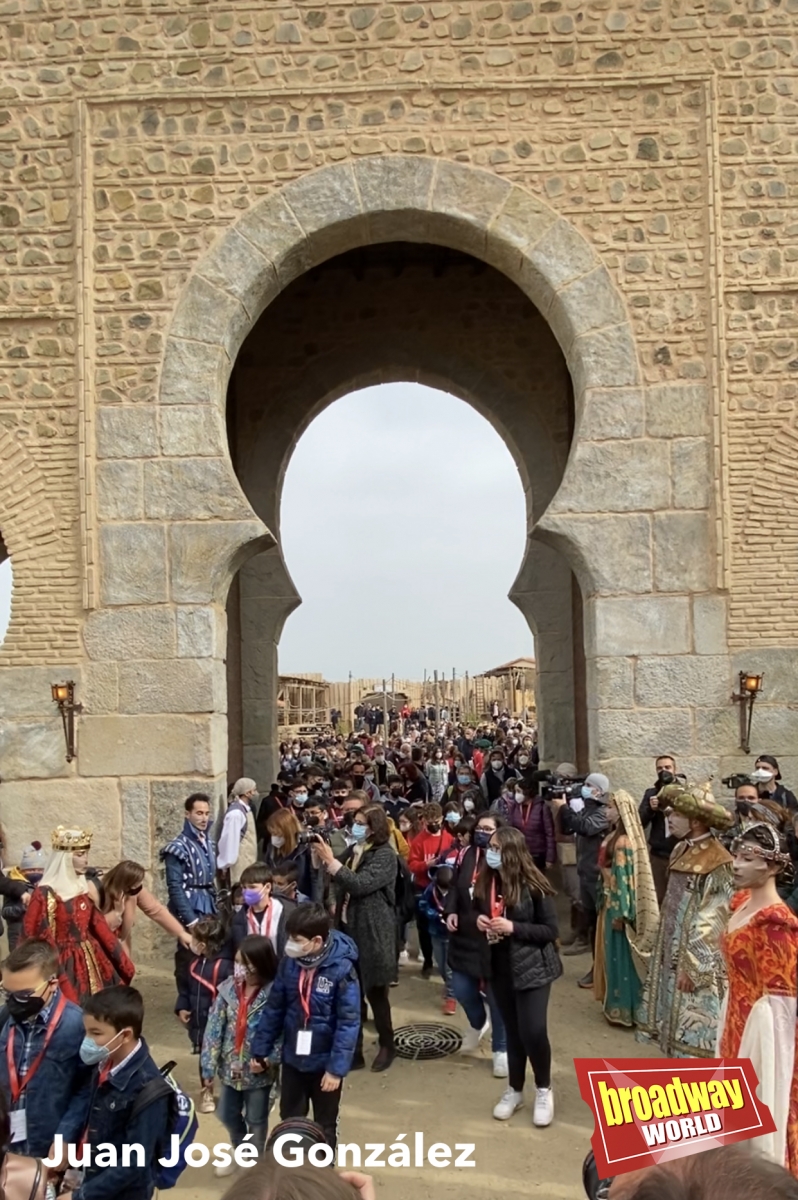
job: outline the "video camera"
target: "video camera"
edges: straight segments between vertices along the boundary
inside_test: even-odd
[[[725,787],[735,791],[739,787],[749,784],[756,786],[755,781],[751,779],[750,775],[741,773],[736,773],[722,779],[721,782]]]
[[[581,796],[581,789],[588,776],[565,777],[557,775],[551,772],[546,772],[541,784],[541,797],[545,800],[562,797],[567,800]]]

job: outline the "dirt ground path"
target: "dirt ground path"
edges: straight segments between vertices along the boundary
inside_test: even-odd
[[[386,1168],[374,1172],[380,1200],[424,1200],[432,1196],[486,1200],[501,1196],[541,1197],[547,1200],[577,1200],[582,1197],[581,1167],[592,1130],[592,1117],[580,1097],[572,1064],[573,1057],[618,1056],[641,1057],[659,1053],[637,1044],[630,1032],[608,1026],[591,994],[577,988],[576,980],[589,965],[587,956],[564,958],[565,976],[554,985],[549,1020],[553,1049],[553,1081],[556,1111],[552,1127],[537,1131],[531,1124],[532,1085],[528,1084],[528,1104],[508,1122],[496,1122],[490,1113],[505,1084],[493,1078],[489,1046],[478,1056],[457,1055],[429,1062],[396,1061],[389,1071],[378,1076],[365,1069],[347,1079],[341,1109],[341,1141],[393,1143],[397,1135],[424,1131],[426,1143],[475,1142],[476,1169]],[[145,1034],[159,1063],[178,1058],[177,1077],[196,1097],[198,1062],[188,1051],[188,1038],[172,1013],[174,989],[170,963],[140,970],[138,982],[146,998]],[[422,981],[417,962],[401,968],[400,985],[391,992],[395,1026],[422,1021],[439,1021],[463,1030],[466,1024],[461,1010],[454,1018],[440,1017],[440,980]],[[217,1179],[209,1166],[186,1170],[176,1190],[183,1200],[210,1200],[221,1195],[232,1179]],[[200,1116],[200,1139],[208,1145],[228,1139],[216,1116]],[[373,1058],[374,1027],[366,1025],[366,1062]],[[278,1121],[277,1107],[271,1111],[270,1127]]]

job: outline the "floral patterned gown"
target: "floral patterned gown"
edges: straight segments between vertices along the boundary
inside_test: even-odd
[[[728,975],[728,990],[719,1028],[718,1054],[722,1057],[751,1059],[759,1081],[758,1096],[770,1109],[777,1127],[776,1133],[755,1139],[750,1145],[766,1157],[786,1167],[794,1176],[798,1176],[798,1068],[796,1013],[796,994],[798,990],[798,919],[784,903],[778,903],[756,912],[743,924],[725,932],[720,941]],[[736,911],[751,895],[743,890],[732,899],[732,911]]]
[[[103,915],[88,895],[79,895],[65,902],[49,888],[37,886],[34,890],[23,923],[23,936],[43,938],[52,944],[59,953],[60,987],[68,999],[80,1005],[91,995],[107,986],[130,983],[136,969],[125,952],[116,934],[111,931]]]
[[[626,932],[626,924],[634,926],[636,915],[634,879],[634,853],[627,839],[622,836],[617,841],[611,861],[607,862],[607,846],[603,845],[600,852],[601,882],[602,888],[599,900],[599,919],[596,938],[596,961],[594,967],[594,991],[597,999],[602,1002],[605,1016],[609,1023],[629,1027],[633,1026],[642,988]],[[621,929],[613,928],[613,923],[624,923]]]

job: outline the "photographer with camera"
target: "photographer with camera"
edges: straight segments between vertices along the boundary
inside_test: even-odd
[[[669,859],[678,839],[670,833],[668,822],[664,809],[660,804],[658,794],[662,788],[677,781],[675,758],[670,755],[659,755],[655,761],[657,776],[656,784],[645,791],[639,810],[640,819],[643,829],[648,831],[649,855],[658,904],[662,905],[667,887]]]
[[[599,875],[598,855],[602,841],[611,828],[606,809],[610,799],[610,786],[608,778],[600,773],[590,773],[581,787],[581,795],[571,797],[568,801],[563,793],[552,797],[552,804],[559,817],[563,832],[576,834],[577,871],[580,883],[580,904],[585,916],[586,930],[591,949],[595,951],[595,942],[597,918],[597,887]],[[593,988],[593,965],[589,972],[578,981],[578,986],[585,989]]]
[[[395,977],[398,954],[398,933],[394,903],[398,868],[397,855],[392,844],[389,820],[382,806],[372,805],[356,812],[352,828],[354,843],[341,861],[336,859],[330,846],[325,841],[314,844],[314,854],[332,879],[336,897],[336,927],[349,935],[355,942],[359,955],[357,967],[361,984],[361,1026],[352,1069],[363,1066],[363,1023],[366,1017],[366,1000],[371,1007],[379,1039],[379,1051],[370,1069],[378,1072],[389,1068],[395,1056],[389,989]]]

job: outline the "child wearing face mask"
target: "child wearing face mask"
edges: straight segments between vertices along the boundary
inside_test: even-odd
[[[274,1081],[276,1061],[268,1067],[253,1060],[252,1047],[253,1038],[266,1006],[278,966],[277,957],[269,938],[251,934],[243,939],[236,953],[234,975],[222,984],[210,1012],[202,1044],[201,1069],[204,1085],[210,1089],[217,1074],[222,1084],[217,1114],[227,1130],[234,1148],[243,1144],[249,1133],[251,1142],[261,1154],[266,1141],[271,1089]],[[235,1167],[231,1165],[214,1167],[216,1176],[231,1175]]]
[[[275,1061],[276,1047],[282,1037],[281,1120],[306,1116],[311,1104],[313,1120],[322,1126],[329,1145],[335,1149],[342,1083],[352,1066],[360,1028],[360,989],[356,966],[358,952],[352,937],[331,928],[331,916],[318,904],[305,904],[294,910],[288,918],[285,956],[280,963],[272,989],[252,1041],[252,1059],[267,1068]]]
[[[192,956],[183,986],[177,998],[175,1010],[179,1020],[187,1027],[193,1054],[199,1055],[209,1015],[221,984],[233,974],[233,948],[228,941],[221,919],[215,917],[201,918],[192,928]],[[212,1081],[210,1086],[202,1085],[202,1072],[200,1067],[202,1089],[198,1111],[207,1113],[215,1111]]]
[[[171,1104],[170,1097],[156,1098],[134,1113],[135,1101],[146,1084],[163,1078],[142,1036],[144,1009],[141,994],[132,987],[121,985],[105,988],[89,997],[83,1005],[84,1037],[80,1052],[82,1061],[95,1069],[84,1112],[84,1129],[87,1142],[94,1148],[104,1143],[114,1148],[118,1165],[114,1167],[97,1164],[105,1155],[93,1154],[91,1164],[81,1170],[82,1179],[72,1194],[74,1200],[149,1200],[154,1191],[159,1155],[169,1152],[168,1144]],[[135,1143],[143,1149],[143,1155],[125,1154],[123,1167],[123,1147]]]
[[[294,905],[273,893],[273,871],[266,863],[258,862],[246,868],[241,875],[242,895],[242,908],[233,917],[231,927],[231,940],[236,951],[247,936],[262,936],[268,938],[279,959],[282,954],[285,941],[285,923],[288,911]]]
[[[421,904],[421,898],[430,881],[428,870],[430,865],[437,862],[454,843],[453,835],[442,828],[443,818],[441,807],[436,803],[430,803],[422,807],[421,813],[422,829],[411,844],[408,864],[413,880],[416,897],[416,922],[422,961],[421,978],[430,978],[433,967],[433,949],[428,929],[427,917]]]
[[[453,881],[453,868],[448,865],[441,865],[436,868],[431,866],[429,872],[431,879],[420,900],[420,905],[426,917],[435,963],[443,983],[442,1012],[446,1015],[456,1015],[456,1002],[452,986],[452,974],[448,964],[448,931],[445,923],[447,898]]]

